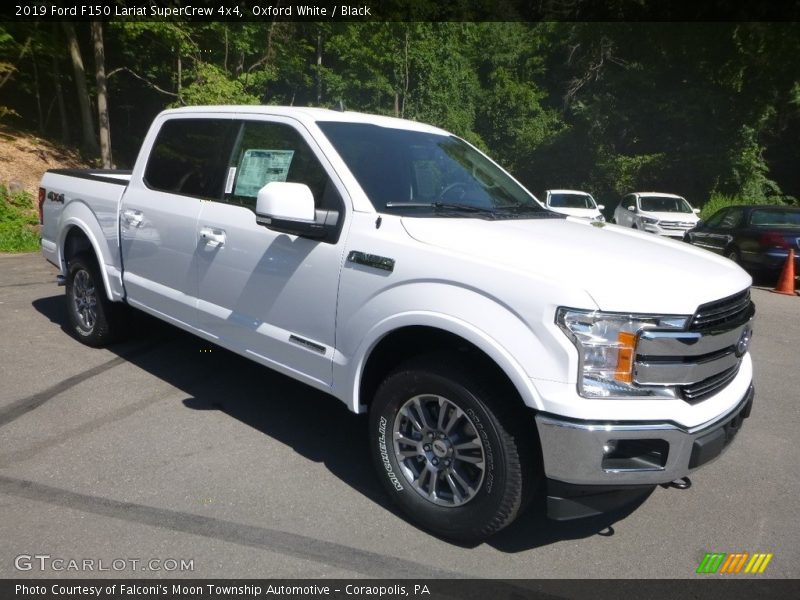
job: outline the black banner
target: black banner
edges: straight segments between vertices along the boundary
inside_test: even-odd
[[[158,600],[193,600],[198,599],[221,600],[266,598],[271,599],[369,599],[378,598],[391,600],[413,598],[434,600],[455,598],[467,600],[553,600],[558,598],[604,600],[618,600],[622,598],[645,598],[652,600],[679,598],[701,598],[705,600],[751,600],[763,598],[791,598],[800,596],[800,580],[770,580],[714,577],[688,580],[376,580],[279,580],[259,579],[237,580],[90,580],[86,579],[64,580],[0,580],[0,599],[68,600],[90,598],[101,600],[119,600],[135,598]]]
[[[296,22],[345,21],[654,21],[800,21],[800,0],[781,2],[748,2],[744,0],[698,0],[694,2],[627,0],[471,0],[450,1],[416,0],[217,0],[95,0],[85,3],[75,0],[15,0],[0,6],[0,21],[89,21],[93,20],[200,21],[292,21]]]

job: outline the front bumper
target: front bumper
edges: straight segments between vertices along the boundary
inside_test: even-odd
[[[663,226],[660,224],[654,224],[646,223],[642,225],[642,230],[662,236],[676,239],[683,240],[686,231],[690,230],[694,225],[688,226],[685,225],[681,226]]]
[[[566,419],[545,413],[536,414],[536,421],[541,443],[545,473],[549,479],[570,484],[608,486],[656,485],[677,480],[720,455],[734,438],[744,419],[749,416],[754,396],[754,389],[751,384],[746,393],[735,408],[712,422],[689,429],[667,422],[623,423]]]

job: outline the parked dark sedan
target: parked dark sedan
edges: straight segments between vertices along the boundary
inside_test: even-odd
[[[719,253],[740,264],[746,269],[760,272],[767,271],[775,273],[783,267],[790,249],[795,249],[795,270],[800,269],[800,208],[796,207],[761,205],[727,206],[714,214],[706,221],[702,221],[694,228],[686,232],[683,240],[694,245]]]

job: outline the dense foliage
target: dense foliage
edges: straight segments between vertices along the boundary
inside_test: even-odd
[[[718,201],[780,201],[800,196],[800,149],[800,23],[464,23],[404,22],[382,23],[266,23],[111,22],[103,26],[113,155],[117,166],[130,166],[153,115],[167,106],[216,103],[318,105],[394,115],[434,123],[458,134],[487,151],[537,194],[550,186],[588,189],[611,207],[626,191],[653,190],[680,193],[700,207],[713,195]],[[43,23],[0,23],[0,118],[79,144],[81,127],[73,70],[63,29]],[[96,94],[92,42],[88,23],[75,23],[90,95]]]
[[[31,252],[39,249],[38,219],[35,215],[33,200],[29,194],[23,191],[11,193],[4,185],[0,184],[0,252]]]

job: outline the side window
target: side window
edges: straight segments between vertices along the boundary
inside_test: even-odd
[[[707,227],[719,227],[722,222],[730,214],[730,209],[726,208],[719,211],[710,217],[706,223]]]
[[[242,205],[255,210],[258,191],[265,185],[273,181],[303,183],[311,189],[317,209],[340,210],[341,201],[339,194],[324,168],[300,134],[293,128],[286,124],[255,121],[244,122],[227,170],[225,188],[225,202]]]
[[[174,119],[165,122],[159,132],[150,154],[144,176],[144,180],[147,186],[155,190],[209,199],[219,199],[222,193],[225,171],[235,136],[237,124],[230,120],[202,119]]]
[[[724,217],[721,222],[721,227],[727,229],[732,229],[738,227],[741,221],[742,215],[741,209],[730,209]]]

